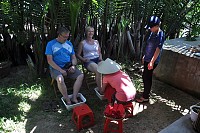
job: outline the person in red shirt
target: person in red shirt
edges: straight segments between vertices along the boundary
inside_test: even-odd
[[[108,99],[109,102],[113,104],[116,100],[119,103],[125,103],[131,101],[135,98],[136,93],[136,89],[128,74],[127,74],[119,69],[121,69],[121,67],[119,64],[112,60],[108,58],[106,60],[99,63],[97,69],[97,71],[103,75],[102,87],[99,90],[100,93],[103,94],[106,99]]]

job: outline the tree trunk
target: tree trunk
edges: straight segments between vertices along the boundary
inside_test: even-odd
[[[129,49],[130,49],[130,53],[132,57],[131,58],[135,56],[135,49],[133,45],[133,42],[131,37],[130,32],[128,29],[126,32],[128,41]]]
[[[102,30],[102,36],[100,44],[101,49],[102,48],[105,46],[102,46],[106,44],[107,36],[107,20],[108,10],[108,6],[109,0],[106,0],[106,5],[104,11],[104,17],[102,21],[103,23],[102,28],[101,32]],[[102,49],[103,58],[105,55],[104,56],[105,52],[105,51]]]

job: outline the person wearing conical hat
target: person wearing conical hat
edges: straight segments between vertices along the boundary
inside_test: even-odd
[[[103,87],[99,88],[100,93],[104,93],[104,97],[107,98],[110,103],[112,103],[115,101],[119,102],[120,103],[124,103],[130,101],[132,101],[135,97],[136,93],[136,89],[133,83],[130,78],[127,74],[120,70],[121,68],[121,66],[119,64],[112,60],[108,58],[106,60],[99,63],[97,69],[98,72],[102,74],[103,74],[102,86]]]

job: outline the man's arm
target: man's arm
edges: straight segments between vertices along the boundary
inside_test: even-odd
[[[148,68],[149,70],[153,69],[154,62],[155,62],[161,50],[159,50],[161,49],[157,47],[155,52],[154,53],[154,54],[149,64],[148,63]]]
[[[83,44],[83,42],[80,42],[78,46],[78,50],[76,54],[77,58],[84,62],[84,58],[81,56]]]
[[[77,60],[75,55],[74,53],[71,57],[72,61],[72,65],[75,66],[77,65]]]
[[[154,63],[160,53],[160,48],[156,48],[156,50],[151,60],[152,63]]]
[[[52,55],[47,55],[47,61],[50,66],[59,71],[62,73],[66,73],[66,71],[60,68],[53,60]]]
[[[75,54],[73,54],[72,56],[71,54],[71,59],[72,65],[67,71],[71,73],[74,73],[75,71],[75,67],[77,64],[77,60]]]
[[[102,57],[101,48],[98,41],[97,40],[98,47],[99,59],[99,61],[102,61]]]

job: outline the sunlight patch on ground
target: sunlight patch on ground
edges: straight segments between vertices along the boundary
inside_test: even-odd
[[[12,99],[13,101],[9,104],[14,104],[16,103],[18,104],[18,108],[19,112],[18,116],[11,119],[12,118],[0,118],[0,133],[1,131],[1,130],[5,132],[25,133],[26,131],[25,129],[26,121],[25,117],[31,108],[31,104],[29,104],[29,101],[34,101],[39,98],[39,97],[42,93],[42,85],[40,84],[29,85],[25,83],[24,83],[19,86],[20,87],[12,88],[6,88],[2,89],[5,91],[2,91],[3,95],[14,98]],[[10,101],[5,99],[3,104],[7,104],[5,103]],[[18,99],[20,99],[19,103],[17,103],[18,102]],[[16,98],[16,102],[15,102],[15,98]],[[16,96],[16,97],[12,97],[14,96]],[[9,99],[11,98],[7,98]]]
[[[19,90],[16,88],[8,88],[8,93],[13,93],[13,94],[22,98],[27,98],[33,101],[34,101],[39,98],[39,97],[42,93],[42,86],[39,84],[32,85],[30,88],[25,82],[25,84],[21,84],[20,86],[20,90]]]
[[[60,109],[59,108],[57,112],[61,114],[64,110]]]
[[[76,131],[74,129],[70,129],[71,133],[72,132]]]
[[[18,109],[19,110],[23,112],[27,112],[26,113],[30,110],[31,106],[31,105],[26,102],[21,102],[17,105],[19,106]]]
[[[133,102],[134,110],[133,111],[133,115],[135,115],[142,112],[143,111],[147,109],[147,106],[136,102]]]
[[[25,133],[26,131],[25,132],[25,127],[27,120],[26,120],[22,122],[15,122],[11,119],[9,119],[3,118],[2,120],[1,118],[2,127],[4,132],[8,132],[19,133]]]
[[[86,130],[86,133],[94,133],[94,131],[90,128],[89,127],[87,132]]]
[[[183,115],[185,115],[189,113],[190,112],[189,109],[184,109],[180,106],[182,105],[178,105],[174,102],[176,101],[166,99],[161,97],[162,96],[159,96],[154,93],[152,93],[152,98],[150,100],[150,104],[153,104],[158,101],[165,103],[166,105],[172,108],[172,111],[178,111]]]
[[[29,99],[33,101],[36,101],[42,93],[41,92],[41,88],[37,88],[40,90],[34,91],[34,92],[29,94]]]
[[[185,115],[189,113],[190,111],[191,110],[184,108],[184,109],[180,106],[182,105],[178,105],[174,102],[176,101],[166,99],[161,97],[162,96],[159,96],[154,93],[152,93],[152,95],[149,100],[150,105],[151,104],[154,104],[159,101],[160,102],[164,103],[168,106],[171,107],[172,111],[179,111],[179,113],[182,113],[180,114]],[[147,106],[140,103],[134,102],[134,108],[133,115],[135,115],[139,113],[140,113],[146,109],[147,109]]]
[[[83,131],[86,133],[94,133],[94,131],[90,128],[88,128],[87,131]],[[72,129],[69,131],[74,132],[77,130]]]

